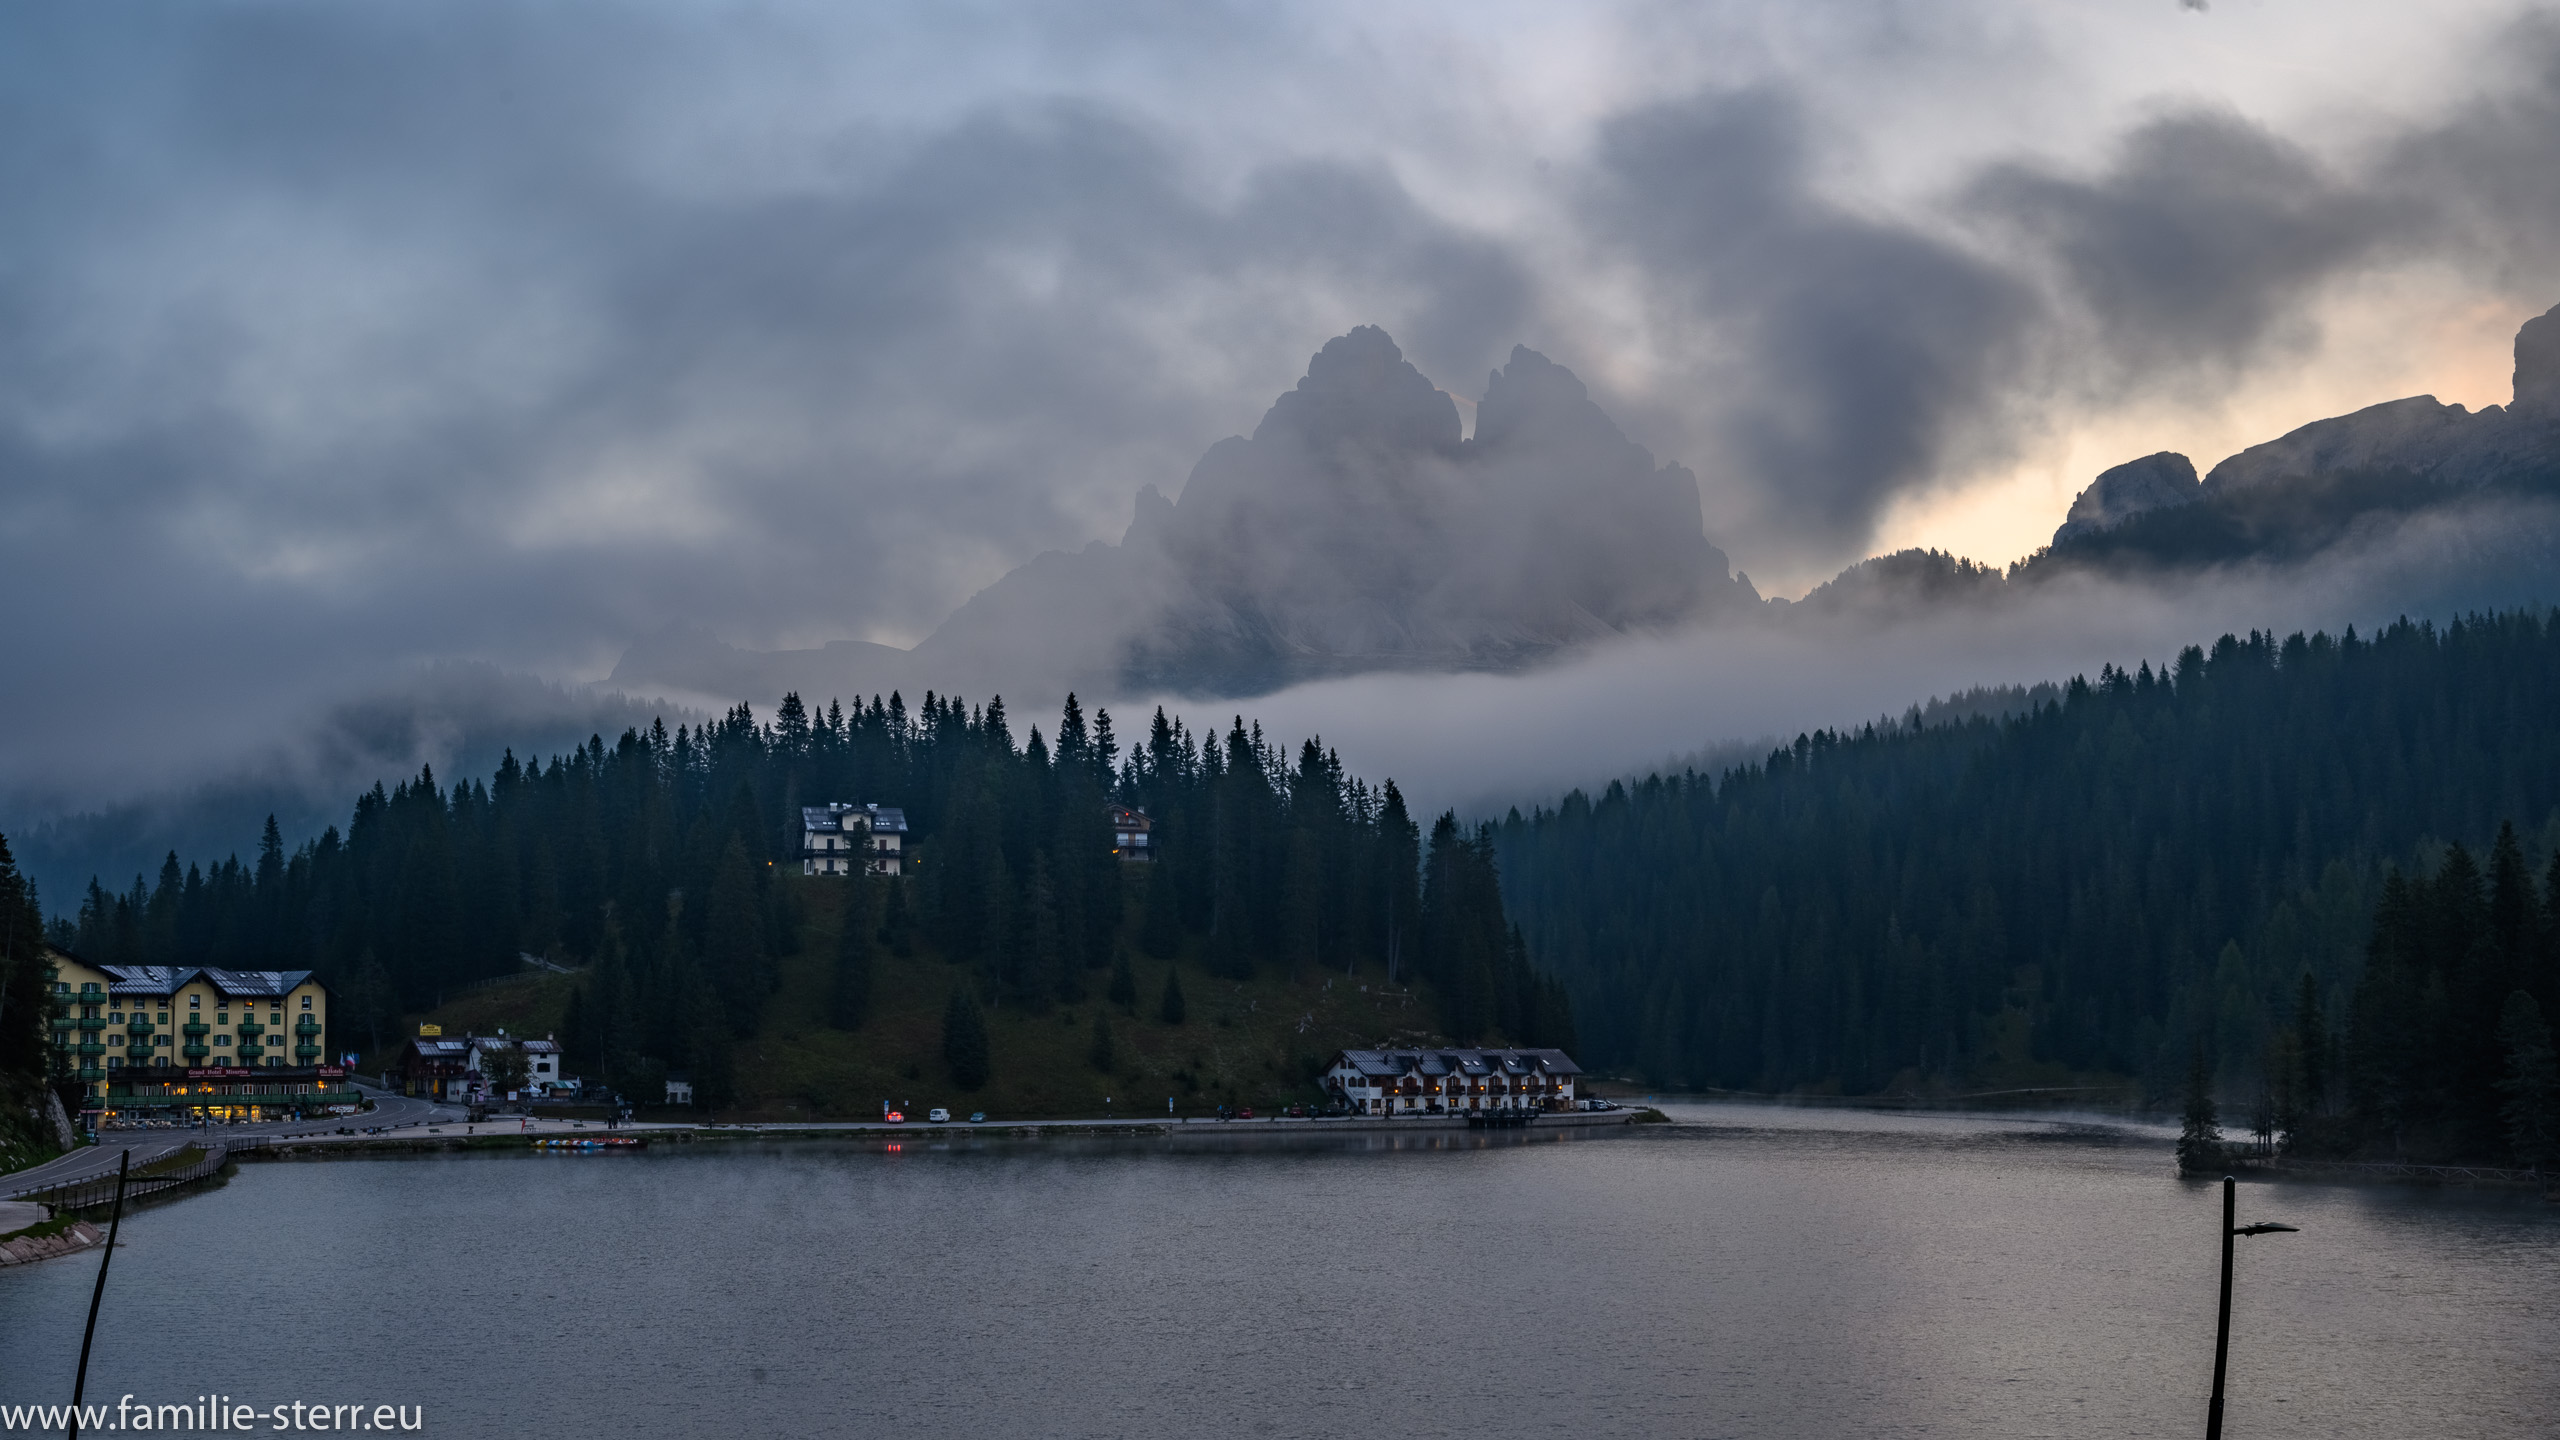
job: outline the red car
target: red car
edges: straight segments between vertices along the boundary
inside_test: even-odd
[[[889,1111],[884,1118],[887,1124],[904,1124],[904,1119],[903,1113],[898,1111]]]
[[[1256,1119],[1254,1110],[1249,1106],[1241,1108],[1237,1113],[1237,1118],[1244,1120]]]

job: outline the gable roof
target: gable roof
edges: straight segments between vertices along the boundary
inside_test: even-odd
[[[209,967],[107,966],[97,967],[110,978],[110,994],[170,995],[201,977],[222,997],[283,997],[305,984],[316,984],[326,993],[328,987],[315,981],[311,970],[228,970]]]
[[[1534,1073],[1570,1077],[1584,1072],[1563,1050],[1549,1048],[1519,1048],[1485,1049],[1466,1047],[1424,1051],[1342,1050],[1331,1068],[1347,1065],[1365,1077],[1400,1078],[1410,1074],[1481,1076],[1499,1073],[1522,1077]]]
[[[850,829],[867,829],[874,833],[905,833],[908,827],[902,808],[868,804],[832,802],[826,805],[801,807],[804,833],[842,833]]]

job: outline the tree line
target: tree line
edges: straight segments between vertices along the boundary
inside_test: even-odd
[[[2370,637],[2253,634],[2183,651],[2167,669],[2105,667],[2020,716],[1927,727],[1915,717],[1817,733],[1724,775],[1664,774],[1505,820],[1493,836],[1511,908],[1533,950],[1569,991],[1593,1062],[1669,1083],[1764,1091],[1830,1086],[1861,1093],[1952,1084],[2005,1065],[2136,1074],[2161,1099],[2174,1098],[2199,1056],[2221,1094],[2254,1097],[2317,1048],[2327,1102],[2362,1135],[2479,1157],[2513,1150],[2501,1124],[2508,999],[2520,991],[2549,1012],[2554,871],[2535,897],[2532,859],[2560,851],[2560,617],[2517,612],[2436,626],[2401,621]],[[2492,846],[2488,879],[2454,842],[2487,842],[2510,816],[2527,822]]]
[[[35,885],[18,869],[5,837],[0,837],[0,1170],[12,1169],[41,1159],[55,1148],[55,1137],[43,1119],[42,1088],[47,1076],[48,977],[45,953],[45,929]]]
[[[1088,716],[1070,695],[1051,735],[1017,740],[1001,698],[979,706],[930,693],[912,715],[899,695],[812,714],[794,694],[764,723],[743,705],[697,728],[654,725],[541,762],[506,756],[489,779],[442,785],[432,771],[358,797],[350,824],[291,850],[270,818],[254,859],[183,864],[172,851],[156,877],[115,892],[92,880],[73,913],[52,922],[53,942],[95,963],[314,969],[337,992],[332,1013],[373,1049],[395,1041],[398,1014],[432,1007],[470,981],[517,973],[522,953],[587,968],[564,1035],[574,1063],[632,1083],[660,1070],[689,1070],[706,1099],[726,1098],[735,1040],[752,1033],[802,932],[800,807],[841,800],[899,806],[909,816],[912,876],[852,883],[832,969],[831,1022],[851,1030],[864,1023],[874,953],[924,950],[956,965],[970,1005],[1043,1007],[1084,997],[1132,946],[1157,958],[1197,953],[1215,973],[1243,978],[1265,968],[1297,978],[1366,964],[1435,986],[1454,1039],[1568,1044],[1572,1022],[1560,989],[1531,970],[1524,941],[1503,916],[1490,835],[1442,816],[1426,847],[1396,788],[1346,776],[1337,754],[1309,739],[1291,760],[1239,716],[1224,736],[1199,736],[1159,709],[1144,743],[1122,757],[1107,710]],[[1112,803],[1147,809],[1160,862],[1140,882],[1115,854]]]

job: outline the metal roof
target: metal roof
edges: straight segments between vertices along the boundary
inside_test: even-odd
[[[827,805],[802,807],[804,833],[842,833],[851,821],[876,833],[905,833],[908,828],[902,809],[874,804],[860,805],[843,802],[834,802]]]
[[[110,977],[110,994],[171,994],[201,976],[222,996],[284,996],[305,983],[316,983],[310,970],[272,971],[223,970],[209,967],[105,966],[99,968]]]
[[[1498,1070],[1511,1075],[1538,1073],[1557,1075],[1580,1075],[1583,1070],[1563,1051],[1550,1048],[1509,1048],[1499,1049],[1455,1048],[1429,1051],[1343,1050],[1336,1063],[1348,1064],[1366,1076],[1401,1077],[1410,1074],[1435,1075],[1441,1074],[1486,1075]]]
[[[109,994],[172,994],[197,972],[189,968],[160,966],[103,966],[98,968],[110,978]]]
[[[236,996],[283,996],[311,978],[309,970],[273,971],[222,970],[208,967],[202,973],[220,994]]]

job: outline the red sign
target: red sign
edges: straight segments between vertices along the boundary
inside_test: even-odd
[[[250,1078],[257,1073],[249,1067],[204,1067],[202,1068],[190,1068],[185,1072],[189,1079],[235,1078]]]
[[[326,1066],[320,1066],[315,1068],[318,1075],[329,1078],[343,1078],[347,1073],[344,1067]]]

